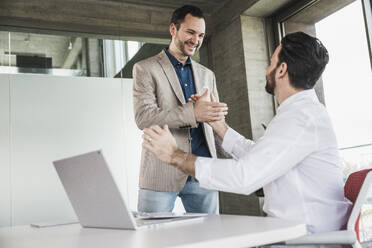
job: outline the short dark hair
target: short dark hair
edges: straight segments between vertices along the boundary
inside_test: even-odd
[[[171,22],[172,23],[176,25],[177,30],[179,30],[180,24],[184,21],[185,17],[187,14],[191,14],[192,16],[201,18],[205,19],[203,13],[201,9],[195,6],[189,5],[185,5],[175,10],[172,15]]]
[[[278,56],[278,65],[283,62],[287,63],[287,68],[290,81],[293,87],[301,89],[312,89],[323,72],[327,63],[328,63],[329,59],[328,51],[319,39],[306,34],[302,32],[297,32],[286,35],[281,41],[281,50]]]

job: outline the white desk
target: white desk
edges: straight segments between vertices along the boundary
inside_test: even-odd
[[[304,224],[280,220],[275,218],[227,215],[221,215],[219,216],[209,216],[204,221],[195,223],[189,223],[181,225],[166,226],[155,229],[147,229],[135,231],[125,230],[83,228],[78,224],[67,225],[54,227],[37,228],[28,226],[10,227],[0,228],[0,247],[5,248],[73,248],[77,247],[82,248],[100,248],[104,247],[115,248],[121,247],[122,248],[133,247],[138,248],[151,247],[190,247],[194,248],[201,247],[247,247],[268,244],[278,242],[295,238],[306,234],[306,229]]]

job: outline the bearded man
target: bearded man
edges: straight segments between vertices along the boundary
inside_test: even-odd
[[[227,113],[227,107],[224,103],[201,101],[195,103],[187,101],[193,94],[205,92],[201,98],[208,98],[211,93],[218,102],[218,97],[214,73],[190,58],[201,47],[205,34],[205,22],[202,11],[198,7],[187,5],[177,9],[173,13],[170,25],[170,33],[172,37],[171,44],[157,55],[137,63],[133,69],[134,86],[133,90],[135,119],[137,126],[141,129],[148,128],[153,125],[168,125],[170,130],[174,137],[179,149],[187,153],[191,153],[201,157],[211,157],[216,158],[216,146],[213,131],[210,126],[202,123],[222,120]],[[169,166],[144,149],[141,156],[141,162],[139,186],[138,212],[172,212],[176,198],[180,197],[187,212],[210,213],[218,213],[218,191],[200,188],[199,183],[193,176],[189,176],[177,168]]]

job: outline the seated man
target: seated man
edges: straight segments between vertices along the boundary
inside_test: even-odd
[[[180,151],[167,127],[154,126],[144,130],[144,138],[143,147],[153,153],[160,159],[197,178],[202,187],[243,194],[250,194],[263,186],[265,195],[264,211],[270,216],[306,223],[309,233],[338,230],[345,224],[350,204],[344,197],[343,188],[343,180],[336,138],[326,109],[318,100],[313,87],[323,72],[329,59],[327,50],[319,40],[301,32],[297,32],[284,37],[272,56],[271,61],[266,73],[266,91],[275,96],[279,104],[276,115],[268,126],[264,136],[255,143],[243,137],[228,126],[223,120],[209,123],[223,141],[222,146],[226,152],[230,153],[233,159],[202,158]],[[199,96],[194,96],[194,100],[198,101],[205,100]]]

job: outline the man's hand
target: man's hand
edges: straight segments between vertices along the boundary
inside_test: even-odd
[[[144,129],[142,137],[144,142],[142,144],[143,148],[151,152],[159,159],[165,162],[170,164],[175,154],[178,149],[176,142],[174,138],[169,130],[168,126],[166,125],[162,128],[156,125]]]
[[[212,102],[208,99],[209,97],[209,91],[207,88],[206,90],[201,96],[196,95],[194,95],[195,100],[194,103],[194,111],[195,117],[198,122],[207,122],[216,121],[224,119],[225,115],[227,115],[227,111],[228,109],[226,103]],[[196,98],[198,96],[197,100]]]
[[[149,128],[144,128],[143,140],[142,144],[143,148],[153,153],[156,157],[164,162],[172,165],[176,167],[185,173],[194,177],[195,177],[195,162],[196,158],[194,155],[182,152],[183,151],[178,150],[176,142],[174,138],[170,132],[168,126],[166,125],[162,128],[156,125]]]
[[[208,121],[208,123],[213,129],[216,134],[223,140],[225,134],[228,128],[228,126],[225,121],[225,120],[224,116],[222,119],[213,121]],[[202,99],[202,96],[198,95],[199,94],[194,94],[189,98],[189,102],[193,102],[195,103]],[[211,102],[215,102],[213,95],[214,94],[210,94],[210,96]],[[227,110],[226,108],[226,112],[225,116],[227,114]],[[204,91],[204,93],[203,96],[205,93]]]

